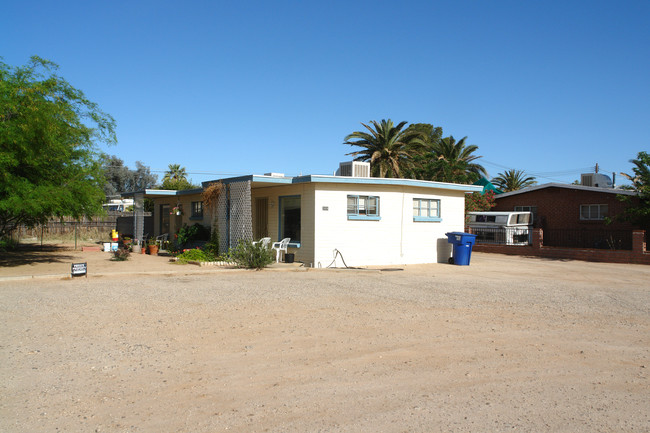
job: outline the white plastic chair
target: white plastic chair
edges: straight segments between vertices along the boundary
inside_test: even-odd
[[[157,236],[155,239],[156,244],[162,249],[163,243],[166,241],[168,241],[169,235],[168,233],[167,233]]]
[[[269,237],[263,237],[258,241],[254,242],[254,244],[261,243],[264,248],[269,248],[271,242],[271,238]]]
[[[291,239],[292,238],[285,238],[278,242],[274,242],[271,247],[276,250],[276,263],[279,263],[280,254],[283,250],[286,255],[287,251],[288,245]]]

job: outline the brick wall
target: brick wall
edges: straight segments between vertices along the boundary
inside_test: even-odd
[[[642,264],[650,265],[650,252],[646,251],[645,232],[641,230],[633,230],[633,248],[631,251],[627,250],[611,250],[572,248],[549,247],[543,245],[543,230],[538,228],[533,230],[533,241],[531,246],[485,245],[475,244],[472,251],[513,255],[532,256],[560,259],[568,259],[598,262]]]

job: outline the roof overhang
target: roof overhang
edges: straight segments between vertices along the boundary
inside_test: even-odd
[[[589,187],[589,186],[555,183],[548,183],[544,184],[536,185],[514,191],[506,192],[495,196],[496,200],[503,198],[516,195],[549,188],[556,188],[576,190],[603,193],[613,194],[628,195],[632,196],[637,195],[636,191],[627,190],[611,188]]]
[[[203,188],[194,188],[196,189],[180,190],[169,190],[147,189],[136,191],[130,192],[126,192],[119,194],[123,197],[133,197],[137,194],[142,194],[146,197],[152,198],[161,197],[181,196],[186,195],[193,194],[202,193]]]
[[[308,182],[321,183],[355,184],[362,185],[390,185],[401,186],[420,187],[441,189],[468,192],[482,192],[483,186],[477,185],[471,185],[429,181],[399,178],[377,178],[371,177],[367,178],[342,176],[314,175],[307,175],[305,176],[299,176],[293,179],[293,183],[304,183]]]

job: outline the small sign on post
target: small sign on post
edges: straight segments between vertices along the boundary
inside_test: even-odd
[[[72,277],[85,275],[87,279],[87,262],[83,262],[85,263],[73,263],[71,267],[71,273]]]

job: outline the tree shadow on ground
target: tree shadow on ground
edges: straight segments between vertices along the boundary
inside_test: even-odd
[[[62,254],[67,251],[70,251],[69,247],[64,247],[56,245],[19,245],[16,250],[0,254],[0,267],[12,267],[43,263],[57,263],[68,262],[73,259],[72,255]]]

